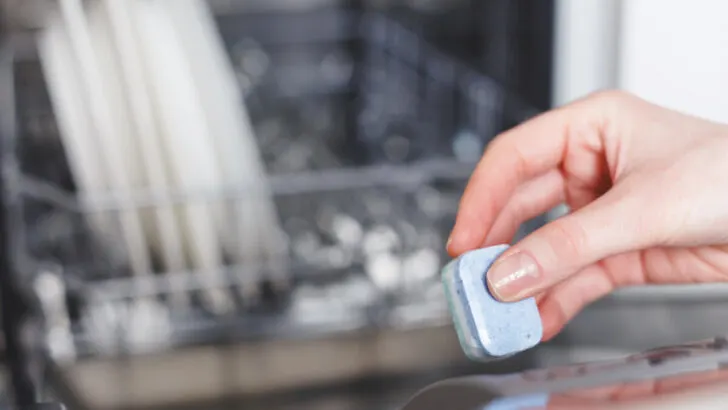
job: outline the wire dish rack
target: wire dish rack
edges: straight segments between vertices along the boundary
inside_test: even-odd
[[[449,321],[439,282],[439,269],[445,262],[444,246],[466,179],[490,138],[502,130],[535,115],[536,111],[498,84],[426,43],[416,32],[383,15],[333,9],[314,12],[219,15],[218,24],[233,62],[264,158],[283,230],[286,254],[277,259],[256,260],[244,265],[222,265],[214,283],[200,280],[200,271],[158,272],[146,277],[131,277],[124,250],[100,244],[86,225],[89,215],[103,213],[114,216],[129,210],[219,201],[243,201],[253,193],[240,185],[216,192],[202,189],[195,192],[151,191],[113,192],[87,197],[76,196],[37,59],[30,53],[15,63],[18,116],[17,169],[9,186],[19,206],[11,234],[18,244],[15,272],[43,318],[43,350],[89,407],[104,408],[203,398],[223,394],[252,393],[296,385],[294,381],[323,382],[381,370],[402,371],[408,365],[433,366],[436,360],[456,362],[461,356],[452,332],[432,333]],[[200,296],[210,285],[235,296],[234,312],[220,315],[205,308]],[[225,346],[239,354],[234,378],[229,367],[201,350],[206,346]],[[197,356],[200,361],[183,366],[169,358],[181,352]],[[329,337],[350,338],[349,348],[319,342]],[[169,390],[144,390],[158,381],[176,378]],[[203,372],[227,374],[234,379],[214,384],[217,376],[199,376]],[[191,302],[183,307],[174,305],[175,294],[183,293]],[[377,337],[376,346],[369,354],[360,340]],[[376,336],[393,329],[411,338]],[[434,341],[412,348],[412,340],[429,338]],[[157,371],[145,366],[157,360]],[[321,368],[332,365],[335,369],[326,373]]]

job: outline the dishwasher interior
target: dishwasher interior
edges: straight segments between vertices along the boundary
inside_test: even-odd
[[[567,361],[610,357],[646,347],[721,333],[719,314],[728,294],[722,287],[627,290],[602,301],[583,314],[555,341],[497,364],[471,364],[465,359],[450,325],[438,270],[447,260],[443,247],[467,179],[490,138],[544,110],[543,86],[528,88],[527,74],[541,78],[533,56],[515,64],[519,43],[505,34],[504,44],[483,40],[483,33],[528,31],[511,19],[511,27],[498,27],[496,16],[508,17],[515,11],[496,0],[474,13],[473,2],[302,2],[208,1],[215,25],[235,79],[235,94],[241,96],[265,174],[251,179],[214,185],[155,186],[82,192],[54,108],[36,39],[37,30],[16,30],[10,37],[16,130],[6,139],[3,160],[9,236],[13,239],[12,271],[29,314],[24,339],[31,369],[46,393],[73,408],[108,409],[136,408],[395,409],[423,385],[453,375],[509,372]],[[165,212],[176,215],[191,244],[205,244],[198,214],[228,207],[260,221],[254,233],[237,237],[237,247],[270,247],[260,256],[239,258],[228,249],[214,249],[217,263],[200,269],[188,255],[183,269],[171,269],[158,248],[145,249],[149,267],[140,275],[133,264],[139,248],[126,234],[131,217],[154,222]],[[205,162],[178,167],[192,178],[204,171]],[[546,222],[542,216],[522,226],[519,237]],[[486,30],[469,32],[476,15],[489,23]],[[240,226],[223,218],[221,237]],[[180,127],[171,146],[189,145]],[[101,219],[111,221],[104,237],[94,226]],[[173,76],[177,66],[168,66],[160,81]],[[652,320],[649,326],[638,325],[634,315]],[[106,0],[84,2],[87,9]],[[508,65],[493,64],[503,56]],[[268,203],[264,210],[250,204]]]

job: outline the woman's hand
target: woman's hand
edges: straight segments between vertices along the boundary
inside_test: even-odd
[[[686,283],[728,281],[728,126],[713,123],[658,107],[628,94],[610,91],[596,94],[564,107],[546,113],[498,136],[489,146],[473,174],[461,201],[456,223],[448,243],[448,250],[452,256],[480,247],[509,242],[523,222],[565,202],[573,212],[546,225],[516,244],[498,259],[488,273],[488,285],[494,295],[505,302],[537,296],[544,326],[544,340],[550,339],[587,304],[621,286],[655,283]]]

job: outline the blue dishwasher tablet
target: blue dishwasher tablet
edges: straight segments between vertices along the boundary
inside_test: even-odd
[[[472,360],[483,361],[507,357],[535,346],[541,341],[543,329],[536,301],[532,298],[513,303],[504,303],[497,300],[490,294],[486,281],[486,273],[498,256],[508,249],[509,245],[500,245],[465,253],[444,267],[441,274],[454,324],[460,343],[466,355]]]
[[[483,410],[545,410],[547,407],[549,399],[549,395],[545,394],[535,394],[531,395],[515,396],[500,398],[489,403]]]

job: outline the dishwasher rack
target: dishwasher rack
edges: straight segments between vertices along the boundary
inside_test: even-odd
[[[289,249],[283,265],[274,260],[253,261],[245,266],[223,266],[217,286],[239,295],[234,315],[216,315],[195,303],[181,311],[170,306],[171,293],[183,289],[193,300],[210,283],[199,281],[199,272],[159,272],[147,277],[131,277],[121,253],[100,246],[84,223],[87,215],[201,201],[241,201],[251,193],[241,186],[220,191],[174,192],[149,191],[113,192],[81,198],[75,192],[34,52],[13,52],[17,131],[5,127],[3,160],[8,248],[11,253],[13,282],[41,329],[32,345],[76,390],[82,389],[95,408],[129,405],[123,396],[144,396],[129,386],[116,392],[88,392],[108,371],[88,370],[104,363],[196,351],[205,346],[246,346],[245,361],[278,342],[288,351],[326,337],[371,334],[393,330],[421,336],[449,322],[437,272],[446,259],[443,240],[452,224],[460,194],[479,154],[495,134],[534,115],[536,110],[492,80],[426,43],[418,34],[385,15],[338,10],[286,14],[226,15],[218,17],[218,25],[238,72],[240,87],[253,121]],[[265,363],[246,376],[237,376],[241,384],[257,384]],[[378,360],[396,364],[408,342]],[[320,376],[322,381],[355,375],[346,371]],[[449,335],[432,346],[454,346]],[[369,364],[360,367],[361,373],[381,370]],[[290,388],[291,378],[278,383]],[[458,352],[452,347],[448,361]]]

